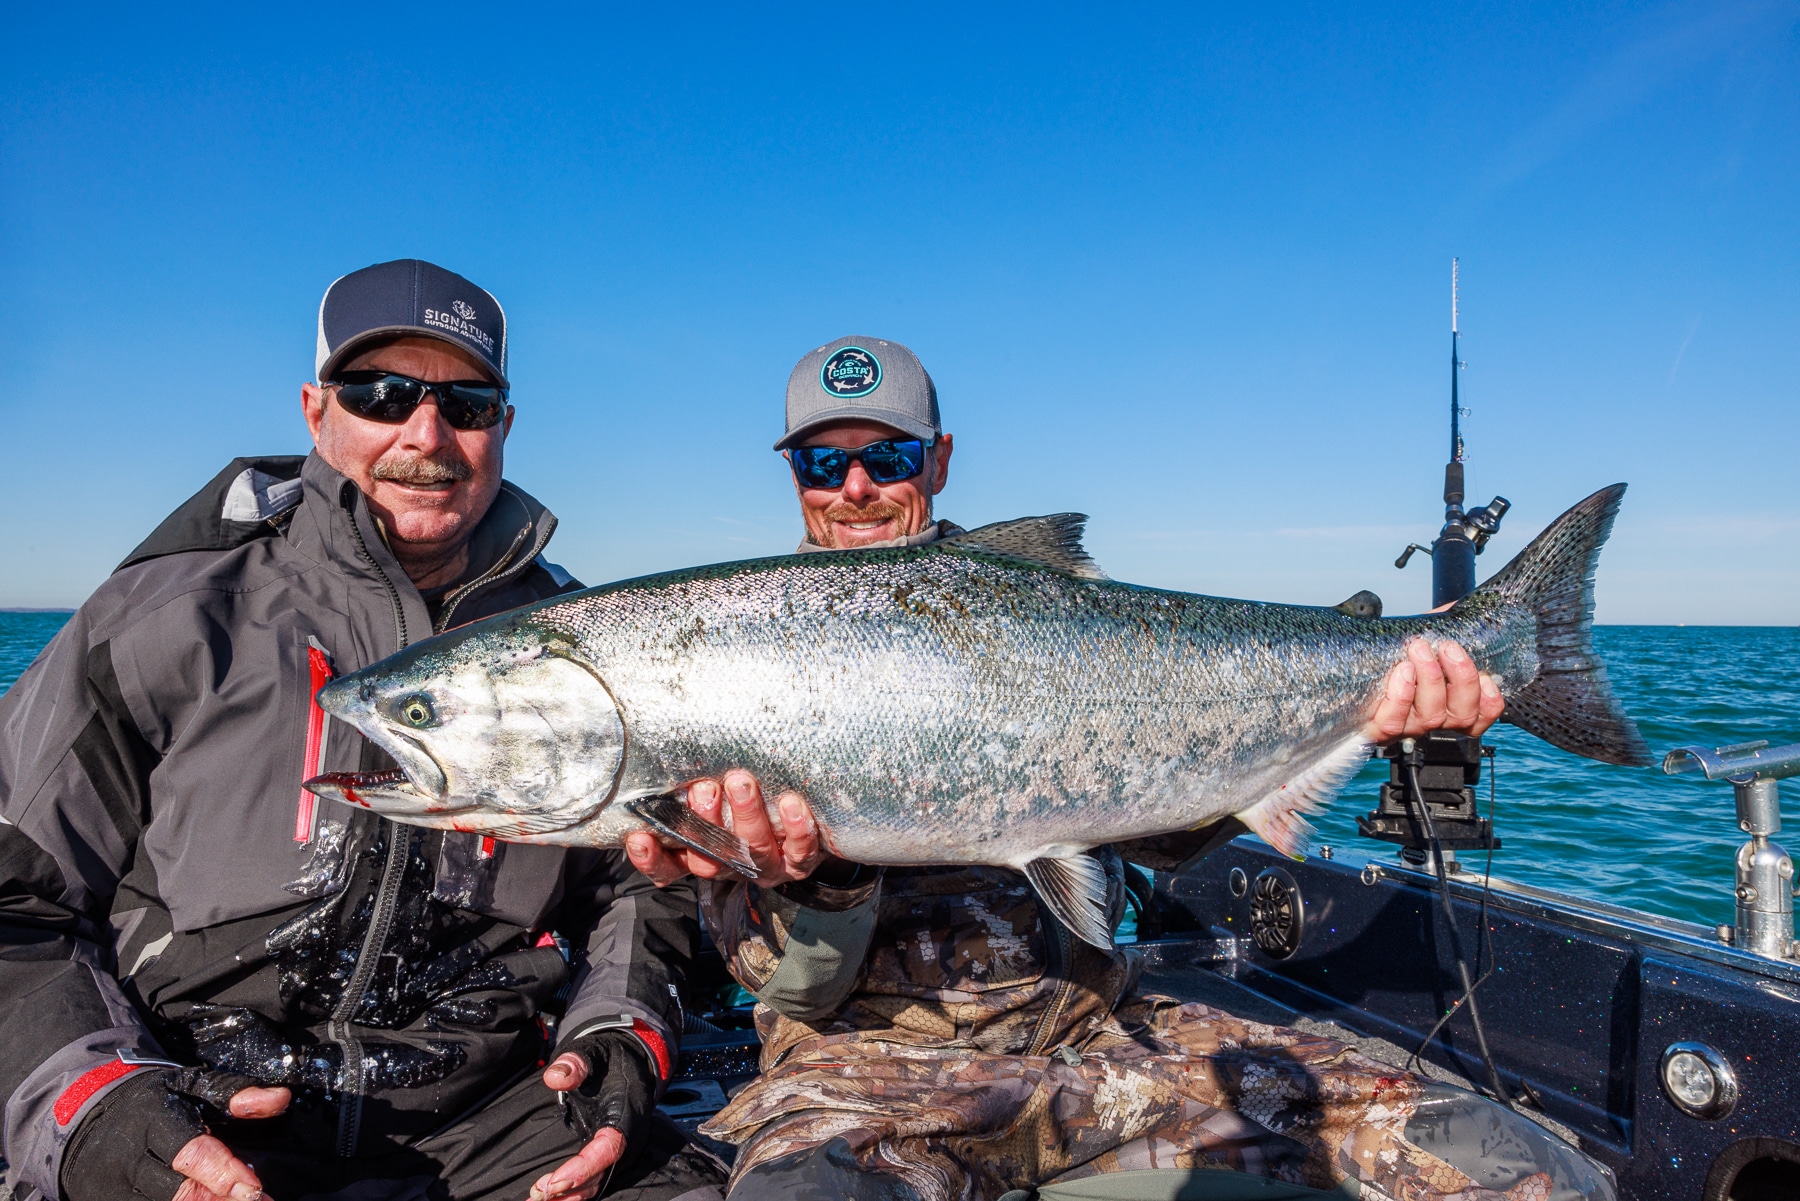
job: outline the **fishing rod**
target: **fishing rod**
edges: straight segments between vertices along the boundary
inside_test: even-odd
[[[1460,418],[1469,414],[1459,403],[1459,375],[1466,364],[1460,359],[1459,298],[1459,259],[1452,258],[1452,334],[1449,460],[1446,465],[1443,498],[1446,518],[1437,540],[1429,547],[1412,542],[1395,561],[1396,568],[1404,569],[1414,553],[1421,551],[1431,557],[1433,565],[1433,609],[1455,602],[1475,590],[1475,558],[1497,532],[1511,502],[1499,495],[1483,507],[1464,512],[1466,448],[1460,430]]]
[[[1502,844],[1492,833],[1492,816],[1480,818],[1475,793],[1483,761],[1495,755],[1478,737],[1439,730],[1376,752],[1391,762],[1389,783],[1382,785],[1377,811],[1357,820],[1362,835],[1400,845],[1404,862],[1433,871],[1449,937],[1448,953],[1457,970],[1463,995],[1445,1012],[1412,1055],[1415,1063],[1454,1014],[1467,1012],[1492,1095],[1504,1104],[1514,1102],[1488,1044],[1476,994],[1494,968],[1476,978],[1469,968],[1449,885],[1456,850],[1486,849],[1489,854],[1477,943],[1477,966],[1488,939],[1485,899],[1491,876],[1491,853]],[[1449,455],[1444,478],[1445,523],[1432,547],[1411,543],[1394,563],[1402,570],[1417,550],[1433,560],[1433,609],[1448,607],[1475,589],[1475,559],[1497,533],[1511,502],[1499,495],[1482,507],[1464,512],[1466,447],[1461,433],[1460,372],[1467,366],[1460,358],[1460,300],[1459,259],[1452,258],[1452,334]],[[1520,1077],[1522,1096],[1533,1097],[1530,1084]],[[1462,1053],[1447,1045],[1446,1049],[1460,1063]]]

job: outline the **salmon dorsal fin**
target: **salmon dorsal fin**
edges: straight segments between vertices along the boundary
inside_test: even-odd
[[[936,544],[947,549],[959,549],[996,555],[1037,564],[1084,579],[1103,580],[1108,578],[1088,554],[1081,543],[1087,516],[1079,513],[1063,513],[1045,516],[1037,516],[990,524],[943,540]]]

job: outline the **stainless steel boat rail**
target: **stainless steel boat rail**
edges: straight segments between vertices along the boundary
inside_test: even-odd
[[[1766,740],[1716,748],[1689,746],[1669,751],[1661,766],[1667,775],[1702,773],[1707,780],[1726,780],[1734,786],[1739,828],[1752,837],[1736,853],[1736,925],[1730,929],[1730,944],[1755,955],[1792,962],[1800,959],[1800,946],[1794,941],[1794,864],[1783,848],[1769,839],[1781,829],[1778,780],[1800,774],[1800,744],[1773,747]]]

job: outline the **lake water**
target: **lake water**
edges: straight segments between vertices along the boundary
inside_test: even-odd
[[[1494,854],[1495,874],[1532,884],[1709,924],[1732,921],[1732,858],[1740,842],[1730,785],[1666,777],[1656,768],[1625,768],[1585,761],[1503,725],[1488,740],[1498,748],[1496,826],[1505,846]],[[1618,692],[1656,754],[1686,744],[1720,745],[1762,738],[1777,743],[1800,741],[1800,627],[1645,627],[1599,627],[1595,637]],[[1321,843],[1332,845],[1341,859],[1391,856],[1391,849],[1358,836],[1354,818],[1371,809],[1387,764],[1373,762],[1318,823]],[[0,691],[7,689],[67,619],[67,613],[0,613]],[[1782,784],[1784,807],[1790,822],[1800,822],[1795,781]],[[1800,851],[1800,824],[1787,832],[1789,847]]]

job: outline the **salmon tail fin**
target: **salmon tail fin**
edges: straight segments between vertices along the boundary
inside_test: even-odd
[[[1332,747],[1324,757],[1250,807],[1236,814],[1236,818],[1279,852],[1293,859],[1302,859],[1315,831],[1305,815],[1322,809],[1359,773],[1370,757],[1371,745],[1358,734]]]
[[[1502,719],[1560,748],[1585,757],[1619,765],[1646,766],[1653,760],[1636,723],[1626,714],[1609,684],[1606,669],[1593,648],[1592,631],[1595,575],[1600,551],[1610,532],[1627,485],[1619,483],[1600,490],[1562,514],[1509,563],[1457,606],[1471,605],[1484,596],[1498,596],[1510,607],[1523,608],[1535,622],[1538,674],[1528,685],[1507,697]]]

